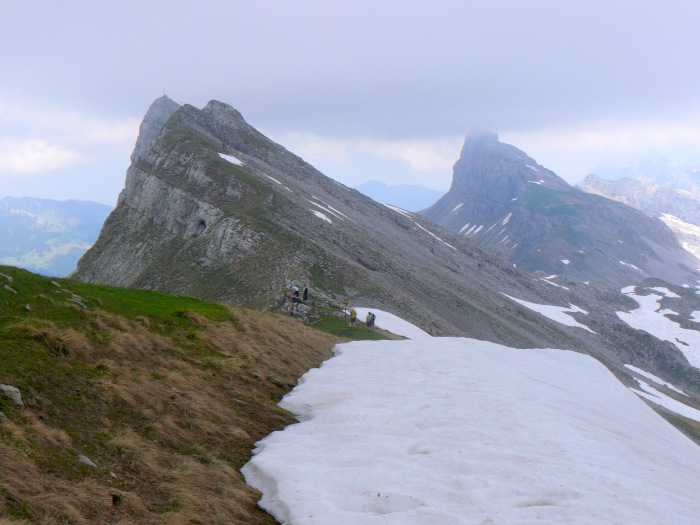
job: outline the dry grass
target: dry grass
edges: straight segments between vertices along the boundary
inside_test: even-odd
[[[130,320],[101,311],[91,311],[88,321],[90,335],[51,323],[15,325],[12,330],[24,330],[37,345],[44,345],[66,366],[73,364],[86,375],[72,378],[80,388],[56,380],[57,390],[43,394],[54,401],[6,411],[9,421],[0,425],[0,525],[23,523],[195,524],[200,523],[244,524],[275,523],[272,518],[255,507],[260,496],[243,482],[239,469],[246,462],[256,441],[293,420],[275,405],[301,375],[328,357],[336,338],[304,326],[292,319],[233,309],[231,322],[214,322],[196,314],[186,313],[187,329],[167,330],[145,317]],[[69,413],[59,395],[75,396],[75,413]],[[97,464],[97,469],[77,463],[77,453],[84,453]]]

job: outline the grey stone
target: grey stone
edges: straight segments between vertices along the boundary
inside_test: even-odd
[[[0,391],[2,391],[7,398],[11,399],[14,404],[18,406],[24,406],[21,395],[20,391],[16,387],[4,384],[0,384]]]
[[[87,457],[81,454],[79,455],[78,456],[78,460],[79,462],[94,468],[98,467],[97,466],[97,465]]]

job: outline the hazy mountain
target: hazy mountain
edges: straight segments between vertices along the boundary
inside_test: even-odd
[[[422,214],[463,237],[475,240],[524,269],[577,276],[583,279],[598,278],[622,285],[637,282],[646,277],[659,277],[676,284],[693,283],[699,278],[700,261],[682,248],[670,230],[659,220],[623,204],[576,189],[515,147],[500,142],[494,133],[476,133],[467,136],[460,158],[455,165],[453,182],[449,192]]]
[[[409,211],[420,211],[434,204],[443,194],[443,192],[422,186],[414,185],[388,185],[379,181],[369,181],[355,187],[355,189],[368,196],[377,202],[388,203]]]
[[[116,208],[106,221],[97,243],[80,260],[75,277],[86,281],[159,290],[264,310],[287,311],[289,286],[309,284],[313,308],[297,307],[293,313],[311,321],[320,312],[336,312],[341,300],[397,314],[432,334],[467,336],[518,347],[567,348],[593,354],[622,377],[629,376],[623,364],[632,364],[674,380],[694,392],[700,390],[686,357],[676,345],[641,332],[621,320],[615,312],[633,310],[637,304],[610,282],[524,272],[463,234],[449,231],[416,214],[379,203],[327,177],[250,126],[234,108],[214,100],[201,110],[186,104],[175,111],[132,164]],[[625,206],[574,189],[509,145],[504,153],[494,136],[477,137],[499,150],[481,156],[487,182],[480,190],[493,192],[491,201],[476,200],[476,206],[492,212],[505,192],[507,204],[518,195],[533,209],[526,230],[545,239],[574,203],[580,215],[592,211],[579,203],[595,202],[602,219],[621,228],[620,239],[635,238],[622,227],[626,220],[636,220],[642,214]],[[645,286],[670,287],[678,298],[660,298],[662,306],[690,318],[700,307],[700,298],[692,290],[648,280]],[[538,312],[532,305],[562,305],[577,322],[564,324]],[[637,283],[643,277],[616,261],[622,270],[605,272],[626,285]],[[518,223],[515,208],[509,220],[502,209],[495,209],[499,224]],[[582,225],[595,224],[593,235],[605,235],[600,224],[580,219]],[[671,236],[670,254],[676,249],[690,257]],[[465,199],[446,205],[455,210],[468,205]],[[544,242],[542,248],[555,250],[558,246]],[[457,175],[453,187],[466,185]],[[671,235],[658,220],[654,225]],[[617,256],[616,245],[607,259]],[[609,248],[601,243],[593,251]],[[572,238],[579,235],[570,225]]]
[[[616,180],[604,180],[595,175],[589,175],[579,184],[582,190],[618,201],[656,216],[664,214],[669,214],[677,217],[685,222],[700,226],[700,196],[684,190],[675,190],[668,187],[639,180],[627,178]]]
[[[22,198],[6,197],[0,200],[0,264],[10,265],[28,269],[38,273],[54,276],[65,276],[74,270],[79,259],[96,240],[105,219],[111,211],[111,207],[94,202],[73,200],[61,201],[26,197]]]
[[[660,155],[646,154],[633,154],[624,157],[608,159],[594,168],[591,173],[601,178],[611,181],[622,179],[632,179],[651,184],[655,184],[672,189],[689,191],[700,197],[700,169],[681,166]]]

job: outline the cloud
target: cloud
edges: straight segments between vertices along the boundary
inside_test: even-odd
[[[346,139],[326,138],[314,134],[302,133],[286,134],[282,143],[293,145],[294,149],[312,163],[323,160],[340,162],[360,157],[373,157],[397,162],[411,170],[420,173],[451,172],[452,167],[458,158],[463,137],[436,138],[432,139],[401,139],[393,140],[365,138],[361,139],[351,138]]]
[[[0,174],[21,175],[31,175],[44,172],[53,171],[83,163],[86,159],[78,153],[61,145],[49,143],[40,139],[32,139],[24,141],[8,140],[0,140]]]
[[[424,173],[430,173],[438,171],[451,171],[452,167],[458,158],[463,138],[433,139],[382,141],[367,141],[360,144],[357,148],[380,157],[399,161],[414,171]]]
[[[126,144],[133,145],[137,136],[140,122],[138,118],[109,118],[88,116],[71,109],[53,107],[49,108],[38,108],[0,100],[0,121],[6,128],[11,127],[18,130],[30,130],[34,135],[38,134],[44,136],[50,135],[62,137],[62,141],[77,141],[96,144]]]
[[[641,121],[601,121],[577,124],[575,128],[564,127],[540,129],[524,132],[502,133],[505,140],[519,147],[541,150],[546,149],[553,153],[616,152],[638,150],[658,150],[691,148],[696,150],[700,148],[700,129],[696,121],[685,122]]]

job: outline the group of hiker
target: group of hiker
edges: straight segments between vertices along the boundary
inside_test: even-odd
[[[308,300],[309,295],[309,291],[306,283],[303,287],[303,292],[300,298],[300,292],[298,286],[292,286],[292,292],[290,298],[291,304],[297,303],[301,303],[306,304]]]
[[[368,332],[372,332],[375,324],[376,315],[371,312],[368,312],[366,318],[366,325]],[[357,319],[357,312],[353,307],[350,311],[350,327],[354,330]]]
[[[290,314],[292,314],[294,309],[294,304],[306,304],[309,298],[309,289],[305,283],[301,292],[297,286],[293,285],[291,287],[292,292],[289,298],[290,304]],[[365,321],[368,332],[372,332],[374,328],[376,316],[373,312],[368,312]],[[350,312],[350,328],[354,330],[357,320],[357,313],[355,309],[351,307]],[[347,306],[347,302],[343,304]]]

